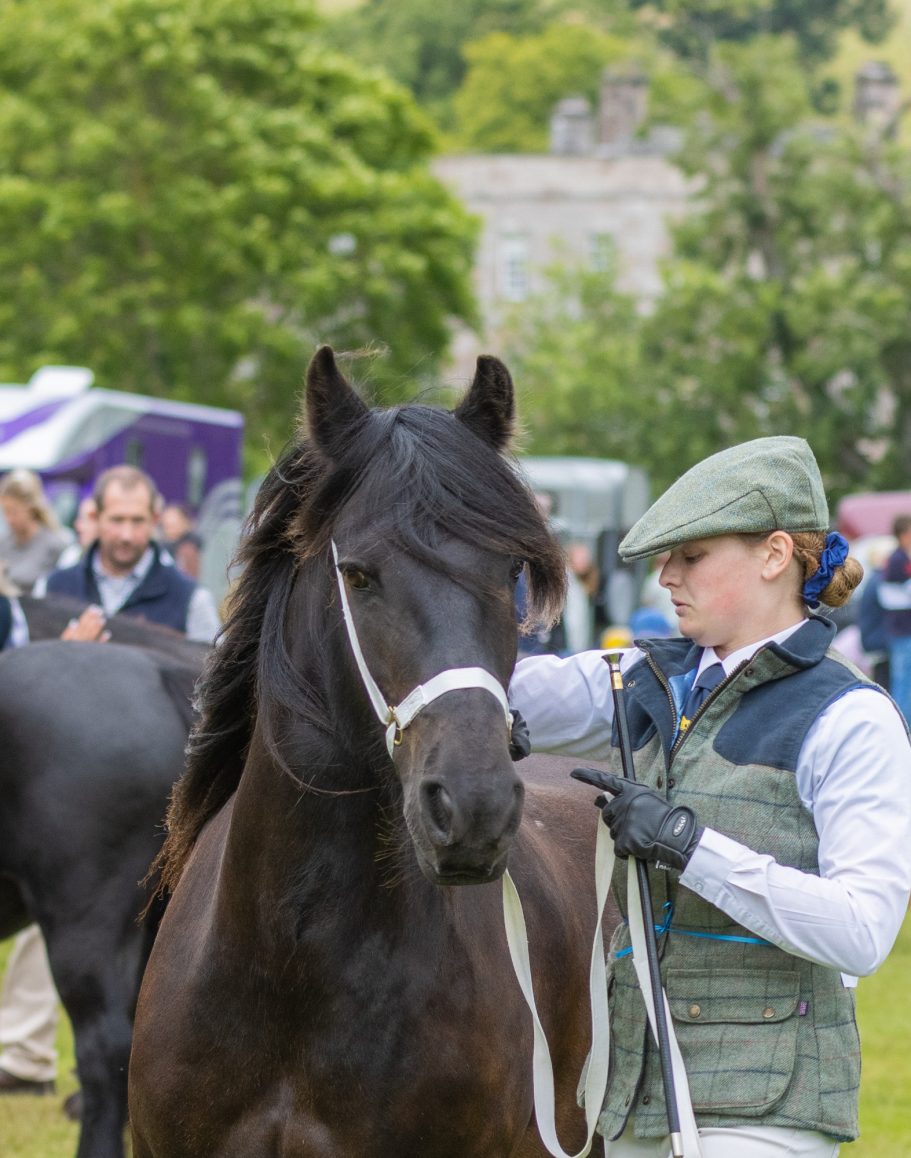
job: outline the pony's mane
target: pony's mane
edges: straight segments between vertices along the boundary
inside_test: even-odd
[[[256,719],[289,718],[331,733],[333,724],[321,690],[309,684],[295,668],[286,646],[284,626],[296,577],[302,568],[313,569],[328,553],[334,525],[342,509],[354,500],[365,525],[382,525],[385,539],[453,577],[438,548],[442,536],[454,536],[476,546],[526,561],[529,578],[529,620],[551,623],[559,613],[565,592],[565,566],[562,552],[515,467],[449,411],[420,405],[366,411],[351,425],[344,449],[330,461],[312,441],[301,434],[268,474],[259,491],[237,559],[242,574],[233,593],[221,641],[208,658],[197,696],[198,720],[189,740],[187,771],[175,787],[167,817],[168,837],[152,871],[160,870],[163,888],[173,889],[201,829],[237,789]],[[454,578],[477,587],[478,579],[467,573]]]

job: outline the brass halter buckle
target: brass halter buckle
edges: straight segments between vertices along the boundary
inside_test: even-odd
[[[394,707],[388,704],[389,723],[395,723],[395,731],[393,739],[393,745],[397,747],[402,744],[403,736],[403,729],[397,717]]]

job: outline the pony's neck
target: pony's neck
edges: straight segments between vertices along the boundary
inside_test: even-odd
[[[237,934],[255,940],[261,949],[265,941],[279,939],[278,952],[288,952],[290,942],[296,952],[312,938],[345,936],[347,929],[362,938],[365,928],[381,923],[385,928],[417,918],[431,920],[440,909],[441,891],[422,878],[410,844],[402,830],[402,806],[395,786],[378,782],[367,761],[333,749],[325,739],[313,737],[315,747],[322,747],[322,758],[306,769],[294,762],[300,786],[267,753],[258,734],[254,736],[236,798],[226,847],[222,882],[234,913],[243,911],[244,928]]]

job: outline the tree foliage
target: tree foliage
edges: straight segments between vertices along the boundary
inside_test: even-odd
[[[582,277],[579,294],[568,297],[566,283],[558,284],[546,302],[534,303],[516,351],[518,377],[544,389],[544,363],[550,363],[560,417],[577,407],[592,429],[606,432],[601,451],[646,464],[662,486],[704,455],[745,439],[773,433],[801,434],[811,442],[833,495],[857,489],[904,488],[911,473],[911,260],[907,244],[911,215],[911,155],[897,144],[858,130],[842,133],[808,120],[807,78],[795,51],[780,39],[760,39],[750,45],[717,49],[712,61],[713,98],[692,133],[684,156],[704,180],[697,207],[677,230],[677,248],[664,273],[664,291],[652,312],[637,318],[602,316],[613,297],[608,286],[593,301]],[[558,418],[549,430],[544,406],[530,409],[536,448],[588,453],[593,441]]]
[[[89,364],[102,385],[241,407],[255,431],[288,435],[303,364],[318,340],[344,348],[386,343],[390,352],[370,372],[392,398],[437,365],[447,343],[449,320],[474,316],[469,281],[475,225],[426,170],[434,133],[408,93],[377,73],[367,73],[326,48],[306,0],[110,0],[104,5],[58,0],[33,5],[1,0],[0,22],[0,377],[19,381],[42,362]]]
[[[685,123],[698,108],[705,88],[690,72],[644,37],[611,34],[592,24],[577,22],[555,22],[539,33],[519,36],[498,32],[468,43],[463,50],[468,68],[463,84],[454,97],[452,140],[456,147],[486,152],[544,152],[548,149],[549,119],[558,101],[567,96],[585,96],[596,110],[604,69],[633,65],[647,70],[650,83],[650,119],[665,123]]]
[[[513,310],[504,328],[504,356],[515,377],[524,432],[522,451],[530,453],[589,455],[595,457],[629,458],[632,447],[637,445],[641,432],[639,400],[630,385],[642,377],[635,302],[614,288],[612,274],[557,266],[549,271],[549,291]]]
[[[848,28],[856,29],[865,40],[875,44],[887,34],[895,20],[888,0],[631,0],[631,7],[645,9],[663,41],[684,58],[706,60],[716,42],[746,42],[758,36],[789,36],[798,43],[803,60],[812,64],[828,59],[835,53],[839,33]]]
[[[518,35],[540,31],[567,6],[568,0],[461,0],[457,3],[441,3],[437,0],[368,0],[332,22],[332,34],[336,46],[365,63],[381,66],[393,77],[410,88],[423,104],[431,107],[442,120],[446,119],[446,103],[462,82],[466,68],[463,47],[467,42],[497,32]]]
[[[606,66],[634,58],[643,46],[581,24],[555,23],[539,33],[518,37],[499,31],[465,45],[464,53],[468,68],[465,80],[453,99],[455,144],[483,152],[547,152],[549,120],[556,102],[569,95],[585,96],[596,106],[601,75]]]
[[[716,42],[742,43],[763,35],[790,37],[798,44],[803,61],[811,68],[833,56],[841,32],[851,28],[871,44],[881,41],[895,23],[889,0],[464,0],[457,4],[439,4],[437,0],[366,0],[331,21],[332,36],[339,49],[369,65],[378,65],[410,89],[446,130],[454,119],[453,98],[458,101],[459,145],[481,148],[492,138],[492,149],[541,147],[541,134],[555,100],[567,95],[592,93],[598,79],[590,64],[603,37],[609,64],[616,56],[618,40],[636,43],[638,56],[653,55],[657,44],[662,44],[681,60],[706,62]],[[830,78],[820,81],[815,100],[833,101],[838,84]],[[496,52],[502,51],[503,70],[498,72]],[[573,60],[579,66],[577,74],[568,75]],[[567,86],[558,92],[556,81],[565,78]],[[485,83],[494,82],[485,100]],[[511,147],[511,139],[526,143]]]
[[[456,147],[474,149],[483,153],[545,153],[548,149],[550,118],[556,103],[567,96],[586,96],[593,109],[597,109],[604,68],[632,65],[646,69],[649,81],[649,120],[665,124],[687,124],[705,102],[705,84],[696,75],[641,36],[616,36],[587,23],[553,23],[542,32],[526,36],[510,36],[500,31],[465,45],[465,58],[469,66],[462,86],[453,99],[454,123],[451,139]]]
[[[687,157],[708,176],[701,212],[682,224],[677,235],[677,256],[666,272],[667,291],[643,333],[643,356],[670,372],[664,386],[679,385],[685,364],[714,411],[717,438],[729,442],[760,433],[795,432],[810,438],[833,490],[907,485],[911,463],[911,301],[906,236],[911,217],[911,159],[906,150],[865,130],[838,131],[807,119],[807,78],[798,56],[782,39],[760,38],[750,46],[730,46],[715,55],[713,113],[692,133]]]

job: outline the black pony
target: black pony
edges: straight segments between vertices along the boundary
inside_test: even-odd
[[[131,1065],[130,1110],[135,1158],[226,1158],[293,1154],[308,1158],[531,1158],[545,1153],[534,1126],[531,1076],[531,1023],[507,956],[497,880],[508,862],[526,903],[540,1010],[557,1060],[558,1119],[569,1143],[580,1141],[574,1086],[587,1048],[587,963],[594,923],[593,850],[596,822],[587,794],[575,792],[562,761],[511,762],[502,698],[488,687],[466,686],[433,700],[408,727],[392,727],[394,759],[390,758],[343,620],[343,589],[369,672],[392,706],[442,671],[480,667],[505,689],[517,654],[513,587],[523,564],[529,568],[534,613],[551,619],[560,607],[565,575],[561,552],[512,466],[501,457],[513,424],[513,384],[496,359],[481,358],[472,388],[454,413],[421,406],[369,411],[339,372],[326,347],[310,363],[307,391],[309,433],[274,468],[261,490],[243,555],[244,571],[222,643],[211,655],[186,775],[176,788],[161,867],[172,896],[142,984]]]
[[[149,649],[175,660],[179,667],[189,667],[199,671],[209,650],[209,645],[188,639],[182,633],[131,614],[115,614],[107,617],[106,626],[112,642]],[[19,600],[27,622],[30,640],[35,641],[58,639],[70,621],[78,617],[86,608],[85,602],[61,595],[51,594],[44,597],[21,596]]]
[[[79,1158],[121,1158],[126,1108],[126,1076],[136,995],[160,913],[156,905],[139,921],[150,895],[142,883],[161,844],[164,814],[171,787],[182,771],[184,750],[192,716],[191,698],[206,649],[120,615],[110,620],[114,638],[129,637],[138,646],[46,641],[0,655],[0,939],[37,920],[45,936],[56,985],[73,1026],[78,1074],[83,1094]],[[57,636],[77,607],[66,602],[23,599],[32,637]]]

